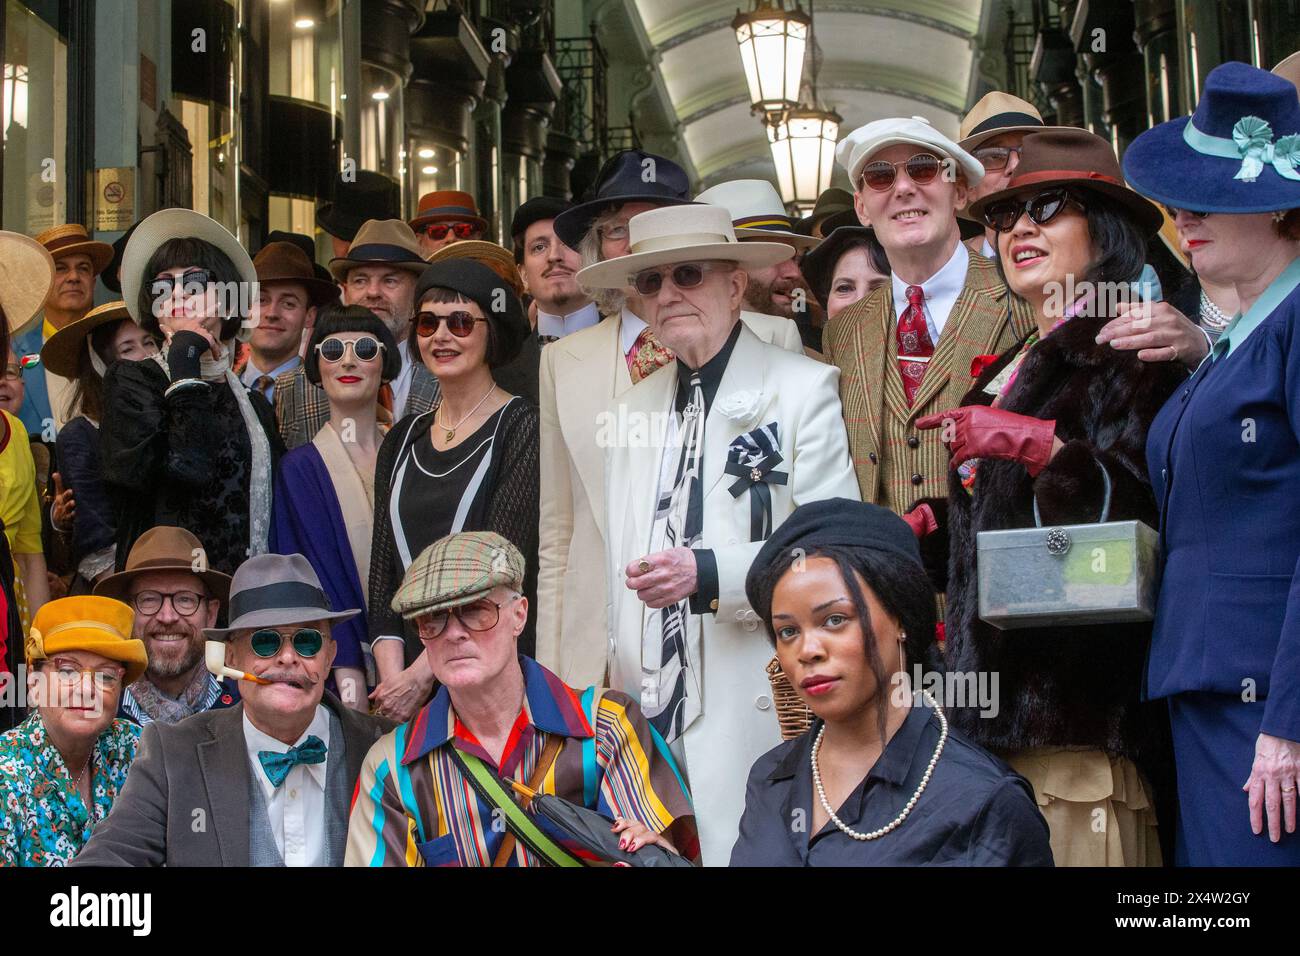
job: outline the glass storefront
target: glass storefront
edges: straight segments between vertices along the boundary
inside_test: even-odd
[[[406,162],[408,173],[408,194],[414,203],[418,201],[418,197],[430,192],[440,190],[458,190],[466,188],[464,180],[465,169],[462,156],[451,148],[416,138],[408,144]]]
[[[192,208],[215,220],[237,234],[243,233],[239,197],[239,132],[237,121],[241,70],[239,34],[240,4],[235,0],[210,0],[185,12],[195,17],[193,23],[205,31],[196,40],[188,22],[179,19],[182,9],[173,4],[173,91],[179,103],[179,118],[188,135],[192,152]],[[196,62],[204,67],[204,73],[184,74]],[[178,50],[176,43],[187,44]],[[201,41],[203,49],[194,46]]]
[[[380,172],[402,182],[407,174],[404,142],[403,85],[398,76],[371,63],[363,63],[361,73],[361,168]]]
[[[66,221],[67,187],[68,48],[60,34],[30,9],[14,0],[6,0],[5,11],[3,81],[3,224],[6,229],[33,235]]]

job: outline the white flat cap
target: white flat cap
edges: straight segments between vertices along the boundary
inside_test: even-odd
[[[908,118],[890,118],[873,121],[851,132],[836,145],[836,158],[856,190],[862,168],[873,155],[882,149],[896,144],[910,144],[929,149],[957,163],[964,175],[968,186],[977,185],[985,175],[982,164],[952,140],[937,130],[924,117],[915,116]]]

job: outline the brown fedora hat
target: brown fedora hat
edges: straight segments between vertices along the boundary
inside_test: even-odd
[[[1007,188],[983,197],[970,206],[971,217],[982,220],[989,205],[1022,193],[1039,191],[1052,186],[1065,186],[1083,192],[1101,194],[1125,210],[1134,220],[1147,238],[1154,236],[1162,222],[1161,209],[1125,185],[1119,162],[1108,140],[1082,129],[1062,128],[1028,133],[1024,138],[1019,163]]]
[[[114,257],[114,248],[107,243],[91,240],[84,226],[79,224],[67,224],[53,227],[42,232],[35,237],[36,241],[45,246],[55,260],[73,254],[83,254],[90,257],[95,275],[101,274]]]
[[[318,306],[336,301],[339,297],[339,289],[335,283],[322,280],[316,276],[312,262],[298,246],[289,241],[277,241],[270,243],[261,249],[253,261],[259,284],[264,287],[277,282],[299,284],[306,288],[312,304]]]
[[[193,573],[202,579],[211,595],[225,604],[229,593],[231,577],[207,568],[204,550],[200,541],[188,530],[173,526],[155,526],[140,536],[131,549],[124,570],[108,576],[94,588],[93,594],[111,597],[129,603],[131,581],[140,574],[161,570],[173,570]]]

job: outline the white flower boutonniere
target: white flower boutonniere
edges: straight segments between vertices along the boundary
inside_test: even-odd
[[[762,391],[742,391],[732,393],[718,400],[715,407],[718,412],[728,418],[739,423],[743,427],[747,427],[755,421],[764,406],[764,395]]]

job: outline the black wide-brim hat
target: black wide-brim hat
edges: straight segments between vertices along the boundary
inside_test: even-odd
[[[554,222],[555,232],[565,244],[576,250],[596,217],[605,210],[631,202],[647,202],[659,205],[678,205],[692,202],[689,179],[683,168],[669,159],[639,150],[624,150],[614,155],[600,170],[588,199],[557,216]]]
[[[1140,134],[1125,151],[1123,170],[1133,188],[1143,195],[1168,206],[1205,212],[1238,214],[1272,212],[1300,207],[1300,106],[1295,85],[1280,77],[1240,62],[1226,62],[1209,73],[1194,114],[1162,123]]]
[[[385,220],[401,218],[400,184],[386,175],[368,170],[357,170],[354,181],[345,181],[343,172],[335,179],[331,200],[318,206],[316,214],[316,225],[331,235],[351,243],[364,222],[372,219]]]
[[[1109,142],[1085,129],[1060,128],[1027,133],[1023,140],[1019,162],[1007,187],[987,195],[970,205],[970,215],[981,220],[989,205],[1011,197],[1056,186],[1068,187],[1077,191],[1102,195],[1128,214],[1147,238],[1155,236],[1162,222],[1162,213],[1158,207],[1124,184],[1119,163]]]
[[[844,225],[836,228],[825,237],[818,246],[805,253],[799,265],[804,279],[821,305],[825,308],[835,267],[844,252],[862,239],[875,239],[874,229],[860,225]]]
[[[462,295],[477,304],[496,332],[500,347],[496,367],[507,364],[517,356],[524,341],[532,332],[532,328],[512,287],[488,266],[476,260],[463,258],[449,258],[428,265],[417,279],[414,301],[418,304],[429,290],[436,287],[449,289]]]

